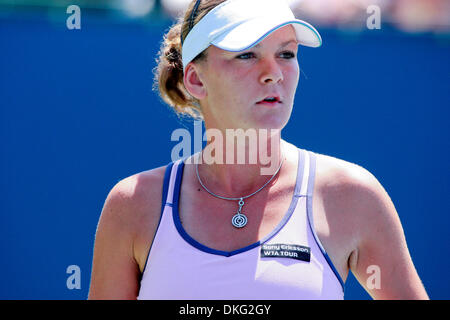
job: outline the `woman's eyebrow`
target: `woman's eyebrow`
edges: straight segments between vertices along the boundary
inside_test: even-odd
[[[297,46],[298,42],[298,41],[294,39],[290,40],[287,41],[282,43],[281,46],[282,47],[284,47],[291,43],[295,43]]]
[[[290,39],[292,40],[289,40],[285,42],[281,43],[280,47],[284,47],[291,43],[299,44],[298,43],[298,41],[294,39]],[[261,43],[259,43],[254,46],[252,47],[256,48],[260,48],[261,47]]]

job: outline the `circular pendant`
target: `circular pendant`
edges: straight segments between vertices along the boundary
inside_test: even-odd
[[[247,218],[244,214],[238,213],[234,215],[232,219],[232,225],[237,228],[241,228],[245,226],[247,223]]]

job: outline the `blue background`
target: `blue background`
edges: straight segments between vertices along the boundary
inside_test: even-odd
[[[67,30],[66,15],[49,17],[44,14],[32,13],[0,17],[1,202],[0,229],[1,260],[0,267],[0,299],[86,299],[89,285],[95,231],[104,200],[115,183],[132,174],[170,163],[171,148],[178,143],[170,140],[171,132],[177,128],[193,129],[193,121],[179,121],[152,89],[152,71],[161,38],[171,22],[167,20],[143,23],[120,22],[83,15],[80,30]],[[449,232],[449,113],[450,47],[448,39],[435,37],[429,34],[409,35],[384,27],[380,30],[367,30],[355,33],[319,28],[325,43],[320,49],[300,48],[300,65],[303,71],[297,92],[295,108],[291,120],[284,132],[284,139],[300,147],[362,165],[375,175],[390,195],[400,216],[413,260],[431,299],[448,299],[450,283]],[[66,267],[77,264],[81,270],[81,289],[68,290]],[[370,299],[351,275],[346,284],[346,299]]]

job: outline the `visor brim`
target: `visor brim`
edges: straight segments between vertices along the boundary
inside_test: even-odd
[[[243,23],[224,33],[213,40],[211,44],[223,50],[235,52],[246,50],[256,45],[273,32],[287,25],[292,25],[296,33],[297,40],[300,45],[311,47],[320,47],[322,44],[322,40],[320,35],[316,29],[307,22],[298,19],[282,22],[284,23],[268,23],[267,19],[254,19]]]

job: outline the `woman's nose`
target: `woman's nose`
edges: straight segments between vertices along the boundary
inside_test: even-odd
[[[261,61],[261,72],[260,79],[261,83],[265,84],[270,83],[277,83],[283,80],[283,74],[280,66],[275,59],[265,59]]]

